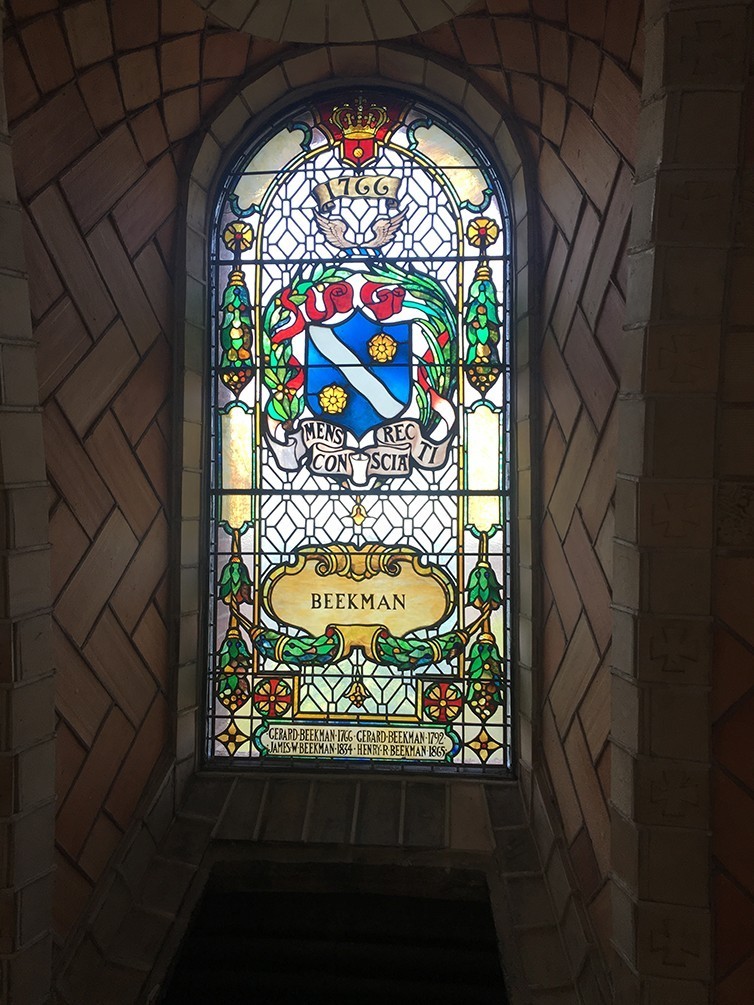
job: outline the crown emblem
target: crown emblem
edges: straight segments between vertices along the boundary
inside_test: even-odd
[[[381,143],[384,139],[386,130],[390,130],[390,115],[387,107],[368,101],[363,94],[357,94],[354,99],[333,108],[328,117],[334,139],[340,143],[342,161],[350,164],[359,169],[376,160],[379,155]]]
[[[331,117],[332,123],[340,130],[344,137],[351,140],[374,139],[379,131],[388,122],[388,114],[386,108],[374,104],[366,105],[363,95],[358,95],[354,106],[349,103],[334,108]]]

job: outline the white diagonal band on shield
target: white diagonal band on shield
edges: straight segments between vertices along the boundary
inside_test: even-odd
[[[346,380],[358,391],[371,402],[376,411],[388,419],[394,417],[402,412],[405,406],[394,397],[376,375],[369,371],[355,353],[337,338],[332,328],[321,326],[309,325],[308,334],[313,344],[322,356],[338,367]]]

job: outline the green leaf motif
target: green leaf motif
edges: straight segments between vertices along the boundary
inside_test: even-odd
[[[412,638],[400,638],[389,634],[377,640],[375,651],[380,662],[401,669],[422,669],[451,658],[463,649],[465,642],[465,637],[461,632],[454,630],[437,636],[431,640]]]
[[[293,637],[287,636],[272,629],[266,629],[254,639],[254,645],[259,653],[266,658],[293,666],[328,666],[339,648],[338,638],[325,635],[315,637],[308,635]]]
[[[501,586],[488,562],[481,561],[471,570],[467,585],[467,593],[470,604],[479,609],[485,608],[496,609],[502,605]]]
[[[498,707],[504,704],[504,684],[502,672],[502,660],[497,644],[491,635],[483,634],[471,645],[467,664],[469,680],[466,697],[469,708],[485,722]]]
[[[251,666],[251,655],[243,639],[238,636],[229,633],[225,638],[218,655],[219,667],[220,671],[232,672],[244,675]]]
[[[471,679],[493,680],[497,681],[501,680],[502,660],[497,644],[491,636],[482,636],[473,642],[468,655],[468,672]]]
[[[253,328],[249,290],[244,283],[229,282],[224,292],[221,305],[220,340],[222,355],[220,364],[221,370],[228,371],[245,369],[251,367],[252,333]]]
[[[220,575],[219,590],[220,599],[229,606],[232,602],[239,604],[251,602],[251,578],[247,567],[240,559],[232,558],[223,568]]]

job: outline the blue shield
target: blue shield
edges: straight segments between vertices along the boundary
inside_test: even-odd
[[[360,438],[370,429],[388,420],[393,420],[403,413],[411,400],[411,322],[382,324],[366,317],[358,310],[346,321],[332,327],[310,323],[307,330],[305,393],[307,405],[313,414],[344,426]]]

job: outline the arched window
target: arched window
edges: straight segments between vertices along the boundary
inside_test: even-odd
[[[509,663],[511,614],[510,413],[510,225],[504,194],[487,153],[438,109],[398,92],[365,89],[322,94],[273,123],[232,166],[218,201],[212,246],[211,531],[207,756],[249,765],[407,768],[499,772],[511,767]]]

